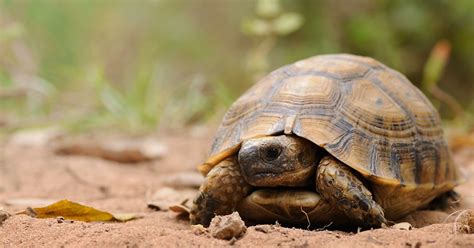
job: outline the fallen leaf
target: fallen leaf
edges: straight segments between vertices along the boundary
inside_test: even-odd
[[[407,222],[402,222],[395,224],[389,228],[400,230],[411,230],[413,228],[411,224]]]
[[[173,206],[173,211],[176,210],[180,211],[185,209],[186,206],[179,207],[183,202],[185,203],[189,200],[195,198],[193,197],[197,194],[197,190],[184,189],[178,190],[173,188],[167,187],[163,187],[155,192],[152,197],[148,201],[148,207],[155,210],[162,211],[168,211]]]
[[[62,200],[45,207],[35,208],[28,208],[24,211],[17,213],[18,214],[26,214],[36,218],[52,218],[63,217],[64,219],[82,221],[86,222],[99,221],[126,221],[142,217],[135,214],[122,214],[116,215],[87,206],[67,200]]]
[[[107,140],[103,140],[99,142],[95,140],[70,141],[57,145],[55,149],[55,153],[61,155],[78,155],[103,158],[104,159],[124,163],[136,163],[154,160],[162,157],[166,153],[167,149],[165,145],[153,139],[137,140],[124,140],[111,139]]]
[[[190,201],[187,199],[185,200],[179,204],[170,206],[169,209],[171,211],[175,213],[180,217],[182,217],[188,219],[189,219],[190,212],[192,207],[185,205]]]
[[[143,218],[143,216],[135,213],[119,213],[117,214],[113,214],[115,220],[120,222],[124,222],[136,219]]]
[[[52,141],[61,137],[64,133],[64,131],[57,127],[49,127],[47,128],[35,129],[21,130],[14,133],[10,136],[9,140],[9,144],[21,146],[44,146],[48,144]]]
[[[186,206],[182,205],[173,205],[172,207],[171,205],[169,209],[173,212],[179,215],[188,215],[189,217],[190,212],[190,208]]]

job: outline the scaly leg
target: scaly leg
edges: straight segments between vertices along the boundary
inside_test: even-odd
[[[365,227],[379,227],[387,222],[384,216],[383,210],[379,204],[375,202],[370,191],[366,187],[359,178],[355,176],[349,167],[330,156],[326,156],[321,160],[317,169],[316,180],[316,188],[320,195],[333,206],[343,211],[348,218]]]
[[[201,186],[198,196],[194,200],[190,215],[190,220],[192,224],[201,224],[205,226],[209,225],[212,218],[216,215],[224,215],[232,213],[236,208],[238,204],[243,198],[249,194],[251,187],[243,178],[236,157],[232,157],[221,162],[210,171],[206,177],[205,181]]]

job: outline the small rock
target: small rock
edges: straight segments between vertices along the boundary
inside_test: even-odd
[[[207,229],[202,225],[198,224],[199,225],[192,225],[191,228],[194,234],[197,235],[202,235],[207,233]]]
[[[1,223],[11,216],[11,214],[6,211],[2,209],[0,209],[0,223]]]
[[[421,242],[417,242],[414,244],[413,244],[409,242],[405,242],[405,247],[407,247],[412,248],[410,247],[416,248],[420,248],[422,244]]]
[[[27,207],[22,213],[35,218],[37,216],[37,212],[32,208],[31,207]]]
[[[413,228],[411,224],[407,222],[400,222],[402,223],[398,223],[390,227],[393,229],[402,230],[412,230],[412,228]]]
[[[233,245],[237,242],[237,238],[233,237],[232,238],[231,240],[230,238],[229,245],[233,246],[231,245]]]
[[[9,213],[3,210],[0,210],[0,225],[7,219],[11,216]]]
[[[172,207],[182,205],[191,199],[193,199],[197,192],[196,190],[184,189],[179,190],[168,187],[162,187],[155,192],[152,196],[147,199],[147,204],[148,208],[159,211],[168,211]],[[174,207],[172,210],[175,211]]]
[[[61,216],[56,218],[57,223],[74,223],[74,220],[68,220]]]
[[[240,237],[246,233],[246,227],[240,216],[237,212],[231,213],[233,214],[222,216],[217,216],[213,218],[210,224],[209,228],[211,235],[215,238],[229,240],[235,237],[236,238]]]

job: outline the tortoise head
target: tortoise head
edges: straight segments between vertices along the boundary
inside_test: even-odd
[[[238,155],[238,160],[243,176],[248,183],[254,186],[266,187],[285,186],[303,186],[308,184],[309,180],[313,177],[316,166],[319,159],[318,152],[319,148],[308,140],[294,136],[281,135],[279,136],[274,136],[257,138],[244,141]]]

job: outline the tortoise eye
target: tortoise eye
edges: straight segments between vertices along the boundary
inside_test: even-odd
[[[264,148],[263,155],[263,159],[266,161],[270,162],[276,160],[279,156],[282,150],[276,147],[269,147],[265,149]]]

